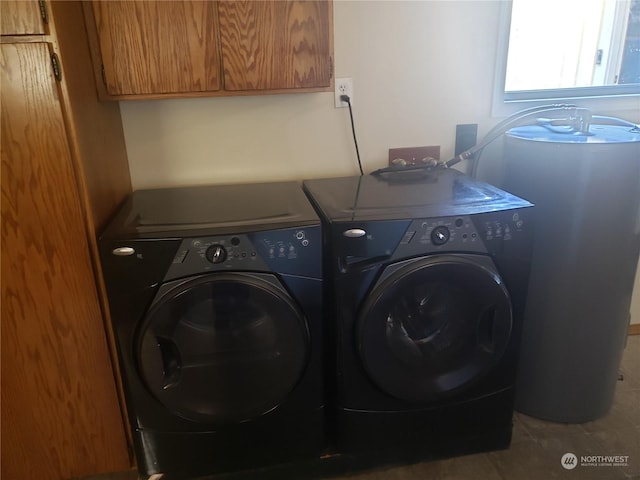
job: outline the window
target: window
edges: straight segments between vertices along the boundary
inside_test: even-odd
[[[578,98],[615,97],[626,97],[628,108],[638,108],[640,91],[640,0],[512,0],[504,3],[502,29],[498,55],[498,70],[496,80],[497,96],[503,102],[512,102],[570,100]]]

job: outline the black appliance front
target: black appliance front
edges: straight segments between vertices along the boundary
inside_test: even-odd
[[[324,411],[321,356],[322,239],[320,222],[297,183],[283,183],[142,190],[132,194],[100,239],[101,257],[139,471],[144,475],[163,474],[165,479],[262,467],[306,456],[316,456],[324,447]]]
[[[328,353],[328,371],[336,372],[328,381],[332,408],[331,425],[339,451],[349,452],[397,449],[420,456],[445,455],[507,447],[511,436],[515,371],[530,259],[532,230],[531,204],[489,185],[474,180],[451,169],[436,169],[425,172],[313,180],[304,182],[304,188],[325,223],[325,285],[333,311],[327,311],[327,323],[333,326],[334,350]]]

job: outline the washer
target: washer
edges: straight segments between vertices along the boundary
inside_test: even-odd
[[[325,280],[329,305],[327,325],[333,325],[332,342],[335,348],[328,356],[328,370],[335,372],[329,386],[331,409],[330,423],[339,452],[394,451],[421,457],[503,448],[510,443],[519,337],[530,264],[532,237],[532,204],[496,188],[474,180],[453,169],[439,168],[415,172],[310,180],[302,185],[322,218],[325,238]]]
[[[279,183],[191,187],[134,191],[100,238],[101,255],[125,396],[139,470],[143,475],[160,474],[180,476],[225,472],[274,464],[317,454],[324,448],[324,414],[321,341],[322,251],[320,222],[297,182]]]

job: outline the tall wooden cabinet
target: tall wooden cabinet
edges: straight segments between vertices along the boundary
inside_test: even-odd
[[[41,5],[35,1],[0,2],[2,25],[0,49],[1,161],[1,415],[2,454],[1,471],[3,480],[67,479],[104,472],[128,470],[131,466],[122,412],[118,401],[117,382],[109,354],[102,287],[96,257],[96,233],[131,189],[118,103],[98,103],[81,5],[76,2],[46,3],[46,23],[40,15]]]
[[[159,98],[193,96],[249,95],[267,93],[282,93],[332,91],[333,87],[333,17],[331,0],[255,1],[251,0],[219,1],[177,0],[169,1],[123,1],[103,0],[87,3],[85,14],[91,40],[96,73],[103,98],[116,99]]]

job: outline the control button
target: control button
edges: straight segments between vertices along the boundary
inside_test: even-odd
[[[131,247],[118,247],[113,250],[112,253],[113,254],[117,256],[129,256],[134,254],[135,253],[135,249]]]
[[[303,247],[305,247],[309,245],[309,240],[307,239],[303,239],[301,243]]]
[[[462,218],[457,218],[455,221],[455,226],[459,228],[463,226],[464,222]]]
[[[349,229],[343,232],[343,236],[350,238],[357,238],[366,235],[366,231],[362,229],[355,228],[353,229]]]
[[[296,232],[296,238],[299,240],[301,240],[305,238],[305,234],[304,231],[300,231]]]
[[[218,244],[214,244],[209,247],[206,252],[206,258],[212,263],[216,264],[224,262],[227,258],[227,254],[226,250],[222,245]]]
[[[485,232],[485,237],[488,241],[489,240],[493,239],[494,232],[491,226],[489,225],[488,225]]]
[[[450,233],[449,229],[445,226],[440,225],[434,228],[431,233],[431,240],[433,244],[439,246],[444,244],[448,241],[450,237]]]
[[[231,244],[235,246],[239,245],[240,243],[240,239],[237,237],[232,237],[231,240]]]

